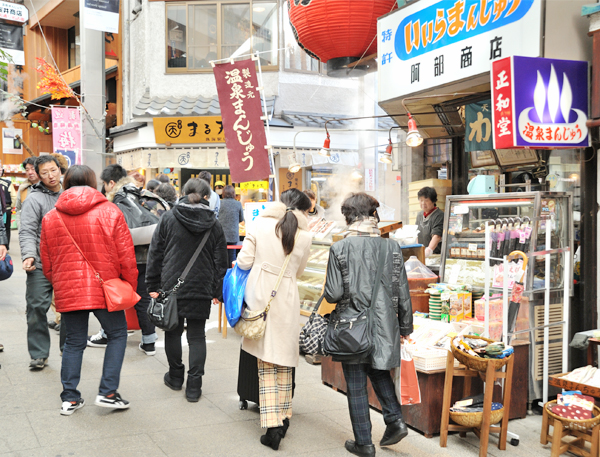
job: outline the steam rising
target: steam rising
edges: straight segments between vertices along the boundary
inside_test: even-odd
[[[327,201],[330,206],[326,211],[325,216],[327,220],[345,221],[341,211],[341,206],[344,200],[348,197],[350,193],[354,193],[364,191],[364,186],[362,180],[354,180],[350,177],[351,173],[351,169],[347,169],[333,174],[322,184],[323,195],[328,196]]]

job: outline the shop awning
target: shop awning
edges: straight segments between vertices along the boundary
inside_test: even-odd
[[[126,135],[147,126],[147,122],[133,122],[114,127],[109,129],[110,138],[114,138],[119,136]]]
[[[351,116],[345,116],[315,113],[298,112],[282,111],[281,118],[295,127],[305,127],[324,128],[327,121],[327,128],[351,128],[354,121],[344,119]],[[388,129],[397,125],[392,118],[380,118],[378,121],[379,128]]]

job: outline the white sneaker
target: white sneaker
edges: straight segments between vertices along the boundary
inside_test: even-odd
[[[78,409],[82,408],[84,406],[85,402],[83,398],[78,399],[80,400],[74,401],[64,401],[62,404],[60,412],[61,415],[67,415],[65,416],[71,415]]]
[[[115,409],[128,409],[130,405],[129,402],[121,398],[120,394],[115,392],[106,396],[100,395],[96,396],[95,405],[97,406]]]
[[[102,332],[101,331],[95,335],[89,336],[87,340],[87,346],[92,347],[106,348],[108,342],[107,338],[106,338],[102,336]]]

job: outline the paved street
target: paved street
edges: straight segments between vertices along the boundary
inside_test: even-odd
[[[162,378],[168,367],[164,351],[163,335],[160,331],[156,357],[148,357],[139,351],[140,331],[129,336],[119,392],[132,403],[130,410],[113,412],[93,405],[99,382],[104,350],[90,347],[85,351],[80,388],[87,405],[68,417],[59,415],[61,386],[59,377],[61,359],[58,347],[58,333],[52,330],[52,348],[48,367],[39,373],[28,370],[29,359],[26,342],[25,298],[25,274],[21,268],[17,239],[15,231],[10,252],[14,259],[15,271],[11,279],[0,284],[0,342],[6,346],[0,357],[0,456],[191,456],[204,455],[227,456],[263,456],[275,453],[260,444],[259,413],[254,404],[246,411],[238,410],[237,383],[237,369],[240,339],[231,329],[226,340],[217,331],[216,308],[207,326],[208,357],[203,385],[203,395],[198,403],[188,403],[182,392],[175,392],[164,386]],[[297,386],[293,405],[294,413],[289,431],[279,450],[279,455],[348,456],[343,446],[345,440],[352,437],[345,396],[321,384],[319,367],[311,366],[301,359],[296,378]],[[386,449],[376,448],[379,456],[478,456],[478,441],[471,433],[467,439],[451,436],[446,449],[439,448],[439,438],[427,439],[412,429],[408,437],[398,445]],[[521,441],[518,447],[509,446],[506,452],[498,451],[495,438],[491,438],[490,456],[509,455],[513,456],[550,455],[550,447],[539,445],[541,416],[531,416],[524,420],[511,422],[510,430],[520,434]],[[384,431],[382,415],[372,410],[374,442],[378,442]],[[89,334],[98,332],[99,324],[92,315]]]

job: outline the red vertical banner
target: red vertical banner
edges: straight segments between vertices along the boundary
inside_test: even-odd
[[[511,57],[492,61],[491,80],[491,92],[493,111],[493,139],[494,149],[509,149],[514,147],[515,143],[515,129],[518,127],[515,125],[513,88],[512,61]]]
[[[222,118],[224,132],[232,181],[236,183],[268,179],[270,173],[270,163],[266,147],[267,143],[264,125],[261,118],[263,114],[254,61],[247,60],[215,65],[214,72]]]

